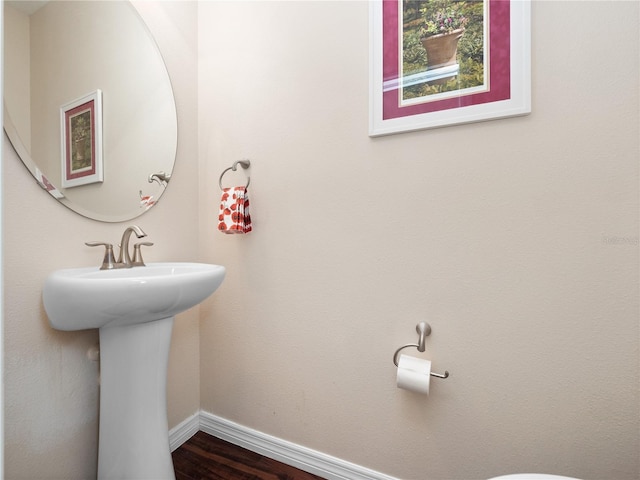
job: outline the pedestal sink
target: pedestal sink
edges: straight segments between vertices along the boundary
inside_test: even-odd
[[[166,409],[166,377],[171,333],[175,315],[203,301],[217,289],[224,279],[225,268],[221,266],[195,263],[151,263],[146,266],[111,270],[100,270],[96,267],[57,270],[46,279],[43,292],[43,302],[52,327],[59,330],[77,330],[98,328],[100,340],[100,376],[101,380],[98,479],[162,480],[175,478],[169,445]]]

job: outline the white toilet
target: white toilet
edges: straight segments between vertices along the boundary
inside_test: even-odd
[[[556,475],[545,474],[531,473],[526,473],[522,474],[513,474],[495,477],[488,480],[580,480],[573,477],[560,476]]]

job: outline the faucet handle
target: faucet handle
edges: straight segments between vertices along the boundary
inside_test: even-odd
[[[100,270],[112,269],[116,269],[116,263],[113,251],[113,245],[108,243],[102,242],[85,242],[85,246],[86,245],[90,247],[103,246],[105,247],[105,254],[103,260],[102,267],[101,265]]]
[[[132,266],[145,266],[142,256],[141,249],[142,246],[151,246],[154,244],[151,242],[142,242],[134,244],[134,254],[132,262]]]

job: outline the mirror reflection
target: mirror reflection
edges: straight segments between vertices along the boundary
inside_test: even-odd
[[[177,147],[177,122],[174,98],[166,68],[155,42],[135,8],[127,1],[73,1],[54,0],[50,1],[4,1],[4,128],[14,148],[34,177],[56,199],[78,213],[97,220],[113,222],[129,220],[143,213],[156,203],[170,182]]]

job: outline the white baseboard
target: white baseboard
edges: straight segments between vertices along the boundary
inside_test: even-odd
[[[171,452],[175,451],[179,447],[188,440],[200,430],[200,412],[196,412],[175,427],[169,431],[169,441]]]
[[[398,480],[398,479],[340,459],[241,425],[223,418],[201,410],[176,426],[168,433],[172,452],[200,430],[211,435],[283,463],[322,477],[328,480]]]

